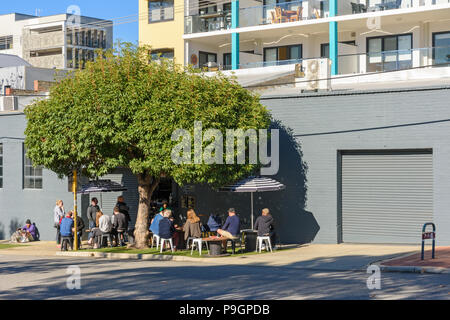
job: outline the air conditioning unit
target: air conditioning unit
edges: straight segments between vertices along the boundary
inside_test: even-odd
[[[2,102],[1,104],[0,102],[0,110],[3,111],[17,111],[18,109],[18,98],[14,96],[5,96],[1,98]]]
[[[325,57],[320,59],[313,59],[302,61],[305,69],[305,80],[307,81],[306,90],[310,91],[327,90],[331,90],[331,61]]]

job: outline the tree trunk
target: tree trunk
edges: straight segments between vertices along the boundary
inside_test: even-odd
[[[139,203],[137,218],[136,221],[134,234],[135,238],[135,247],[139,249],[148,248],[149,246],[149,213],[150,209],[151,197],[154,191],[159,184],[160,178],[156,178],[151,176],[146,173],[137,175],[138,181]]]

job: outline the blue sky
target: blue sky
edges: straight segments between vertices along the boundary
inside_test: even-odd
[[[68,0],[40,0],[38,1],[26,0],[14,1],[2,1],[0,8],[0,14],[5,14],[14,12],[34,15],[37,9],[41,9],[41,16],[65,13],[70,5],[76,5],[80,7],[82,15],[99,18],[110,19],[138,14],[138,0],[118,1],[120,0]],[[138,21],[114,26],[114,38],[124,41],[137,42],[138,38]],[[137,15],[127,20],[137,20]]]

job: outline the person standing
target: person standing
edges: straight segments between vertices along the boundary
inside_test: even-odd
[[[88,240],[89,240],[93,237],[93,233],[92,231],[96,226],[96,215],[99,210],[100,212],[100,209],[98,205],[98,201],[97,198],[92,198],[91,203],[87,210],[87,214],[89,225],[89,230],[91,230],[89,233]]]
[[[116,244],[123,246],[125,245],[125,239],[121,237],[119,239],[119,232],[122,236],[128,229],[128,221],[126,217],[123,213],[120,212],[118,207],[114,207],[114,214],[113,231],[114,235],[116,238]]]
[[[119,212],[123,213],[126,217],[128,222],[132,221],[131,220],[131,218],[129,214],[129,208],[125,202],[124,203],[124,198],[123,196],[119,196],[117,200],[116,206],[114,206],[119,208]]]
[[[60,245],[61,241],[60,226],[60,222],[63,217],[64,219],[65,213],[63,203],[63,201],[62,200],[58,200],[54,209],[54,226],[56,229],[56,241],[57,245]]]

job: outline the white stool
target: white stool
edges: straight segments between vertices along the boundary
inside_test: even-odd
[[[268,248],[269,248],[271,253],[273,253],[272,249],[270,236],[258,236],[257,239],[256,250],[257,252],[259,247],[259,253],[261,253],[261,249],[264,242],[266,243],[266,250],[268,251],[267,247]]]
[[[165,243],[169,243],[172,253],[174,252],[173,243],[172,239],[166,239],[160,238],[160,244],[161,248],[160,249],[160,253],[164,252],[163,251],[163,250]]]
[[[191,237],[190,236],[187,240],[186,244],[186,248],[189,249],[189,243],[192,242],[191,246],[193,244],[193,240],[197,238]]]
[[[152,243],[151,248],[155,247],[154,246],[154,242],[156,239],[157,249],[159,248],[160,238],[158,235],[154,234],[152,238]]]
[[[209,255],[209,250],[208,243],[205,241],[204,243],[201,238],[193,238],[193,241],[191,251],[191,255],[193,255],[194,248],[196,245],[199,251],[199,254],[201,257],[202,253],[202,249],[203,243],[205,244]]]

